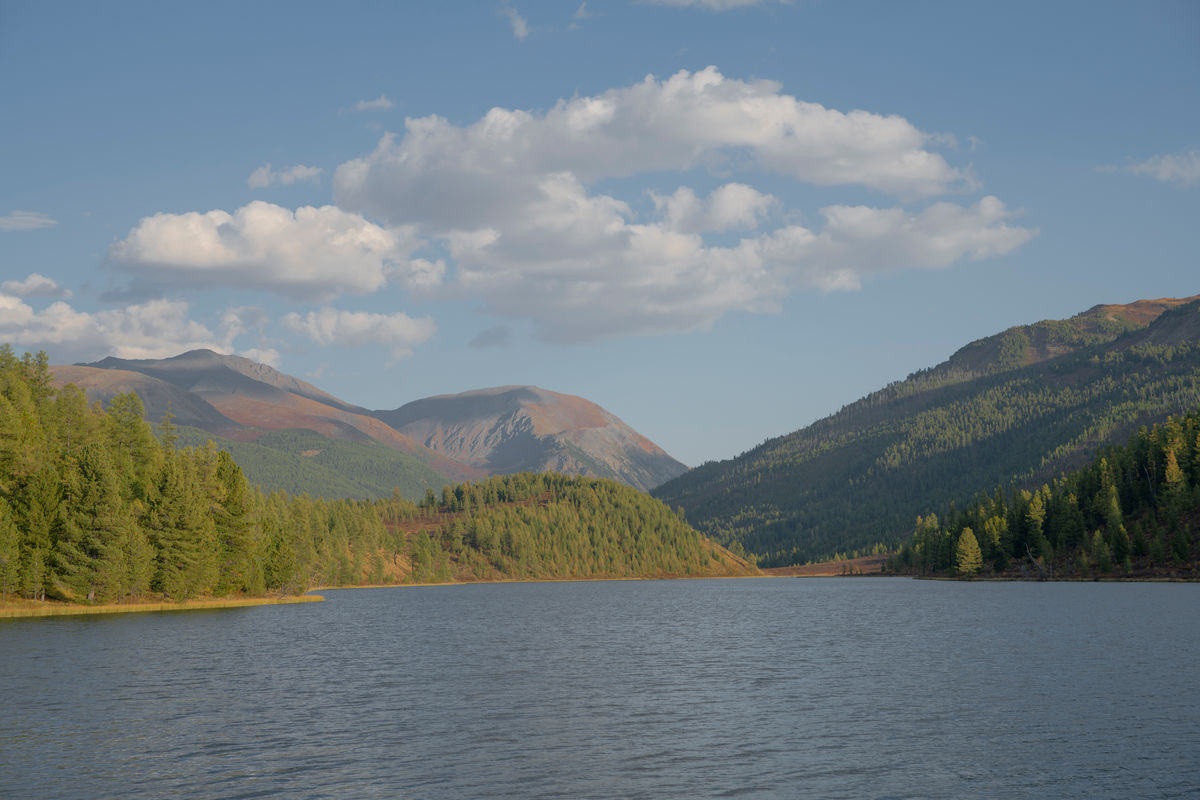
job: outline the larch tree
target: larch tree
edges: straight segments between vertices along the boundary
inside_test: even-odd
[[[956,569],[960,575],[968,577],[978,573],[982,567],[982,553],[978,542],[971,529],[968,527],[963,529],[958,539],[956,550]]]

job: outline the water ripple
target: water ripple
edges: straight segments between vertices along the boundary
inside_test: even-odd
[[[327,603],[214,612],[0,622],[0,677],[7,723],[0,731],[0,797],[111,798],[477,798],[729,798],[1200,797],[1200,694],[1194,691],[1200,654],[1199,586],[955,584],[889,580],[778,580],[527,584],[329,592]]]

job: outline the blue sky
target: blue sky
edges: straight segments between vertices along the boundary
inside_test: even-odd
[[[200,345],[251,356],[368,408],[391,408],[424,396],[506,384],[533,384],[595,400],[688,464],[728,457],[828,414],[869,391],[944,359],[962,344],[1018,323],[1069,316],[1095,304],[1200,293],[1200,5],[1189,3],[520,2],[496,3],[4,3],[0,11],[0,339],[63,363],[106,357],[165,357]]]

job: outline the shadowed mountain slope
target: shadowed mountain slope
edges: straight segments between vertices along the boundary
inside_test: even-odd
[[[153,423],[161,421],[168,408],[175,417],[174,422],[178,425],[200,428],[221,436],[237,436],[244,426],[224,415],[200,396],[166,381],[137,372],[121,369],[108,369],[79,365],[51,367],[57,385],[74,384],[84,390],[92,403],[98,401],[106,406],[115,395],[136,392],[146,409],[146,418]]]
[[[280,392],[310,399],[322,404],[344,411],[363,413],[362,409],[347,403],[305,382],[280,372],[272,367],[240,356],[220,354],[206,349],[198,349],[165,359],[141,359],[133,360],[110,357],[85,366],[107,369],[129,370],[151,376],[197,394],[230,395],[242,395],[262,399],[277,399]]]
[[[866,551],[876,545],[893,546],[910,534],[915,515],[1002,485],[1034,485],[1085,462],[1098,447],[1124,440],[1137,427],[1200,404],[1200,304],[1195,297],[1098,306],[1069,319],[1018,326],[965,346],[941,364],[890,385],[801,430],[768,441],[733,459],[705,464],[655,489],[654,494],[672,506],[683,506],[689,522],[724,545],[738,543],[770,565],[797,563],[839,552]]]

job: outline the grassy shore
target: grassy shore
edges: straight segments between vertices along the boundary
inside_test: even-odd
[[[323,596],[310,594],[297,596],[234,598],[212,598],[177,601],[162,601],[88,605],[81,605],[49,601],[43,602],[24,600],[0,604],[0,618],[40,617],[45,616],[109,614],[145,612],[204,610],[253,606],[318,602],[323,600]]]

